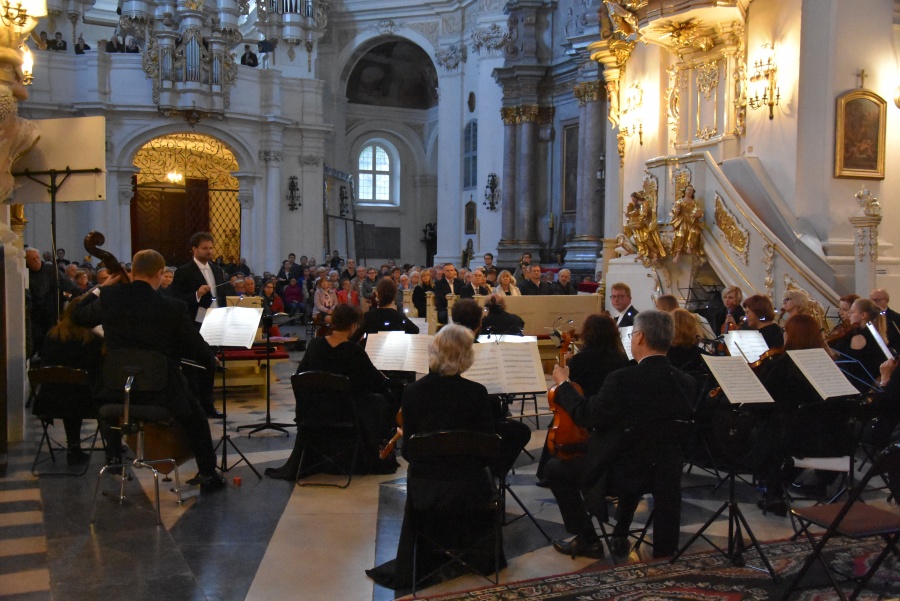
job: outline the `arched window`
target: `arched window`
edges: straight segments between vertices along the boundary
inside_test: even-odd
[[[464,172],[463,185],[464,189],[473,189],[478,186],[477,177],[477,120],[472,120],[465,126],[464,133],[464,151],[463,156]]]
[[[393,157],[394,153],[385,145],[377,142],[365,144],[359,154],[358,163],[358,198],[361,203],[373,204],[399,205],[399,200],[395,179],[399,173],[399,161]]]

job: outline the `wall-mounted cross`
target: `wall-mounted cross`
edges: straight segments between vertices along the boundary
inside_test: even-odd
[[[857,73],[857,76],[860,80],[860,88],[864,88],[865,80],[865,78],[869,76],[866,72],[865,69],[863,69]]]

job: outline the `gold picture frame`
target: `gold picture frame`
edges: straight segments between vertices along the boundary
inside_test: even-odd
[[[887,101],[870,90],[856,89],[838,96],[836,109],[835,156],[835,178],[885,179],[886,120]]]

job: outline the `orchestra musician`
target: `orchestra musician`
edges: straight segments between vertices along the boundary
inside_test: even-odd
[[[745,313],[741,305],[743,298],[742,290],[737,286],[729,286],[722,291],[722,299],[724,306],[724,316],[717,320],[720,324],[720,334],[724,334],[730,331],[738,329],[741,326]]]
[[[844,369],[850,376],[850,381],[862,392],[871,388],[879,371],[880,365],[885,358],[878,344],[866,324],[873,322],[880,335],[885,339],[885,319],[878,307],[873,301],[865,298],[858,298],[852,304],[848,315],[852,329],[848,335],[834,342],[830,347],[849,362],[843,362]],[[837,358],[840,363],[842,358]]]
[[[377,301],[373,308],[364,314],[362,327],[356,329],[349,339],[354,342],[358,342],[364,334],[376,333],[383,331],[402,331],[408,334],[419,334],[419,328],[400,311],[396,308],[395,301],[398,291],[397,285],[392,278],[383,278],[378,282],[373,298]]]
[[[745,324],[743,329],[753,329],[758,330],[770,349],[780,348],[784,346],[783,330],[775,321],[775,312],[771,301],[767,296],[758,294],[751,296],[744,300],[743,306],[745,311]]]
[[[383,461],[378,459],[379,444],[382,439],[388,438],[393,417],[390,413],[386,399],[388,379],[375,367],[362,347],[349,339],[360,322],[361,315],[358,309],[348,304],[338,304],[332,314],[331,330],[327,336],[312,338],[308,343],[307,349],[295,372],[319,371],[348,376],[353,394],[353,405],[362,427],[365,444],[360,455],[358,470],[362,473],[394,473],[398,465],[393,456]],[[298,435],[293,451],[285,464],[277,468],[267,468],[264,474],[275,479],[295,480],[299,473],[304,441]]]
[[[874,302],[885,317],[888,346],[894,349],[900,349],[900,315],[889,307],[889,302],[890,298],[888,292],[883,289],[875,289],[870,292],[869,298]]]
[[[611,467],[627,464],[627,457],[612,456],[621,436],[627,428],[650,421],[687,418],[690,414],[695,383],[692,377],[676,369],[665,356],[674,335],[674,323],[669,314],[651,309],[636,315],[631,341],[632,354],[638,364],[609,374],[597,394],[589,398],[582,397],[569,382],[570,369],[557,365],[552,375],[557,385],[556,402],[564,408],[576,424],[592,430],[586,454],[569,460],[551,459],[547,464],[545,473],[558,504],[567,531],[576,536],[571,541],[554,541],[554,549],[564,554],[598,559],[604,556],[604,549],[591,520],[591,514],[603,520],[607,514],[605,476]],[[654,500],[654,557],[670,556],[677,548],[680,524],[680,486],[659,493]],[[639,499],[620,498],[619,517],[614,530],[614,552],[628,552],[627,531]]]
[[[484,479],[484,464],[472,459],[462,459],[452,462],[435,462],[406,457],[409,439],[416,434],[453,430],[461,430],[494,433],[496,424],[490,398],[485,387],[461,376],[474,362],[473,333],[464,326],[453,324],[442,328],[435,337],[429,352],[429,373],[418,381],[407,386],[402,398],[404,456],[410,461],[407,474],[408,493],[396,558],[365,572],[380,585],[394,589],[410,588],[412,584],[412,565],[415,557],[418,574],[427,574],[443,562],[444,556],[430,548],[426,540],[420,540],[415,556],[413,552],[415,542],[411,522],[411,509],[414,502],[417,509],[475,506],[479,501],[488,499],[491,493],[490,486]],[[431,536],[442,538],[453,536],[475,541],[481,539],[484,533],[494,527],[489,519],[447,520],[429,529]],[[466,560],[486,573],[494,570],[493,553],[467,555]],[[507,561],[501,557],[500,568],[505,567]],[[486,566],[479,559],[490,560]]]
[[[632,326],[634,322],[634,317],[639,313],[631,304],[632,297],[630,287],[626,284],[622,282],[617,282],[611,285],[610,295],[610,299],[617,326],[621,328]]]
[[[696,373],[702,371],[705,366],[702,356],[706,354],[698,344],[701,334],[700,326],[694,314],[682,308],[677,308],[671,312],[674,323],[674,338],[667,354],[670,361],[676,368],[689,373]]]
[[[853,302],[860,297],[855,294],[848,294],[840,297],[838,306],[839,322],[831,332],[826,336],[825,342],[830,346],[851,333],[854,329],[849,318],[849,313]]]
[[[213,449],[209,424],[196,398],[192,395],[180,370],[180,362],[183,357],[204,365],[215,366],[215,359],[212,350],[193,325],[187,306],[183,302],[157,293],[165,268],[163,256],[153,250],[142,250],[134,255],[132,263],[132,283],[117,286],[120,276],[111,277],[76,308],[73,318],[81,327],[92,328],[102,324],[107,351],[111,353],[119,349],[149,349],[165,355],[169,364],[168,387],[165,393],[166,407],[185,431],[200,473],[187,483],[199,484],[201,492],[211,492],[225,487],[225,481],[216,472],[216,458]],[[111,391],[114,402],[121,402],[121,390]],[[117,440],[112,446],[114,454],[119,452]]]
[[[781,317],[782,327],[795,315],[809,313],[812,303],[808,293],[800,289],[789,290],[784,293]]]
[[[521,336],[525,325],[524,321],[520,316],[506,311],[506,306],[505,295],[501,294],[495,292],[489,296],[484,305],[484,309],[487,313],[483,318],[481,322],[482,329],[486,334],[501,335],[514,335]]]

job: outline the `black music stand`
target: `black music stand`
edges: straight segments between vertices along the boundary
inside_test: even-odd
[[[264,313],[262,318],[263,330],[266,341],[266,417],[264,422],[257,424],[252,424],[239,426],[237,430],[252,428],[252,430],[248,433],[248,437],[255,433],[265,430],[274,430],[282,432],[289,436],[288,431],[284,428],[291,427],[296,427],[296,423],[281,423],[273,422],[271,418],[271,400],[270,396],[271,380],[272,377],[270,359],[271,353],[271,341],[270,330],[273,325],[275,316]],[[289,317],[282,313],[279,316]]]
[[[219,468],[222,472],[227,472],[238,465],[241,461],[245,462],[259,479],[262,479],[261,475],[233,441],[227,431],[227,394],[226,377],[227,371],[224,347],[219,346],[219,352],[221,359],[222,387],[222,436],[213,451],[217,452],[220,446],[222,449],[222,456]],[[233,449],[241,458],[230,467],[228,465],[227,454],[229,444]]]

